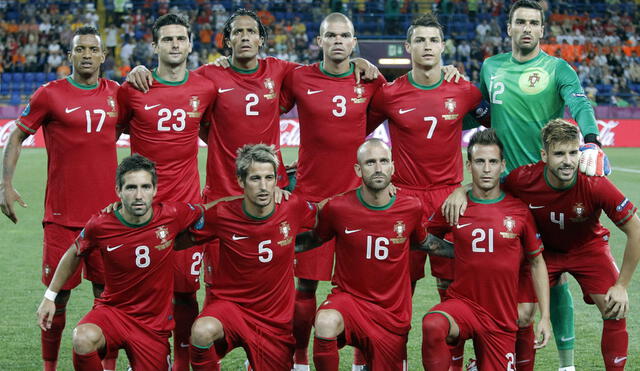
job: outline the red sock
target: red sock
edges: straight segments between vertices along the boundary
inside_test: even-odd
[[[117,359],[118,355],[118,350],[107,353],[105,357],[102,361],[102,366],[105,371],[108,370],[112,371],[116,370]]]
[[[308,348],[311,329],[315,318],[316,306],[316,301],[315,292],[307,291],[302,291],[296,290],[295,305],[293,328],[293,332],[296,343],[294,357],[294,363],[299,364],[308,364]]]
[[[74,349],[73,354],[73,364],[76,371],[103,371],[101,360],[99,356],[97,350],[83,355],[77,354]]]
[[[364,355],[362,351],[358,348],[355,348],[354,346],[353,351],[354,349],[353,358],[353,365],[366,365],[367,363]]]
[[[173,335],[174,351],[173,371],[189,371],[189,350],[191,327],[198,314],[198,304],[195,293],[179,293],[180,298],[174,301],[174,315],[175,327]]]
[[[626,319],[614,320],[616,319],[607,319],[603,321],[603,329],[601,343],[601,349],[607,371],[623,370],[625,365],[628,353],[628,333],[626,327]]]
[[[218,357],[213,346],[209,348],[202,348],[192,345],[191,344],[189,348],[190,354],[190,359],[192,370],[197,371],[219,371],[220,369],[218,361]]]
[[[51,361],[44,360],[43,370],[46,371],[56,371],[57,369],[57,360]]]
[[[446,342],[450,327],[448,319],[441,314],[436,313],[428,314],[423,318],[422,325],[423,340],[422,343],[422,358],[423,366],[426,371],[448,371],[450,366],[450,356],[449,347]]]
[[[45,370],[47,367],[47,363],[51,364],[53,361],[53,370],[55,370],[55,364],[58,358],[58,354],[62,335],[66,321],[66,307],[57,307],[52,321],[51,328],[46,331],[41,331],[42,358],[45,362]]]
[[[517,330],[515,347],[516,355],[516,366],[518,371],[533,371],[534,367],[536,350],[534,348],[535,334],[533,324],[526,327],[521,327]]]
[[[327,339],[316,336],[314,340],[313,349],[313,361],[317,371],[339,371],[339,356],[337,342],[336,338],[329,338]]]
[[[451,356],[451,363],[449,371],[463,371],[464,355],[464,348],[465,342],[461,340],[456,346],[449,345],[449,352]]]

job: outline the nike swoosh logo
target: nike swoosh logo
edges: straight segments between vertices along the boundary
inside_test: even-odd
[[[532,209],[538,209],[546,207],[544,206],[535,206],[531,204],[529,204],[529,208]]]
[[[154,108],[159,106],[161,104],[157,104],[155,105],[149,106],[145,104],[145,105],[144,109],[146,110],[150,110]]]
[[[452,356],[452,361],[456,361],[461,359],[464,357],[462,356],[457,356],[459,357]]]
[[[237,241],[237,240],[241,240],[249,238],[248,236],[239,236],[235,234],[232,235],[232,240]]]
[[[361,231],[361,229],[350,230],[347,228],[345,228],[345,234],[350,234],[355,233]]]
[[[67,107],[66,106],[65,111],[67,114],[75,111],[79,109],[80,107],[79,105],[78,107],[72,108],[71,109]]]
[[[220,88],[218,89],[218,93],[220,93],[220,94],[234,90],[234,88],[229,88],[225,89]]]
[[[401,109],[398,111],[401,115],[415,110],[417,108],[412,108],[408,109]]]
[[[311,91],[313,90],[308,89],[307,94],[310,95],[316,94],[321,92],[324,90]]]
[[[490,80],[492,80],[496,78],[498,76],[492,75],[490,78]]]
[[[106,248],[108,252],[114,251],[115,250],[123,246],[123,244],[119,244],[121,245],[113,246],[114,247],[107,246],[107,248]]]
[[[616,364],[621,362],[627,359],[627,357],[617,357],[614,359],[614,363],[616,363]]]
[[[567,337],[569,338],[563,336],[559,339],[563,342],[565,342],[570,341],[575,339],[575,336],[571,337]]]
[[[458,224],[456,225],[457,229],[459,229],[463,228],[472,224],[473,223],[468,223],[464,224]]]
[[[180,345],[180,347],[184,348],[188,348],[189,346],[189,344],[186,344],[181,342]]]

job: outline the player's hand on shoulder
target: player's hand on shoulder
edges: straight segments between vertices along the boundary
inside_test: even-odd
[[[466,80],[465,76],[460,73],[460,72],[455,66],[451,65],[447,65],[442,67],[442,71],[444,75],[443,77],[445,81],[450,82],[453,80],[453,82],[458,83],[460,79]]]
[[[397,192],[400,188],[397,187],[392,183],[389,184],[389,189],[388,189],[390,197],[396,196]]]
[[[102,214],[107,214],[111,213],[120,208],[122,204],[120,201],[117,201],[113,203],[108,205],[99,212]]]
[[[0,184],[0,208],[3,214],[7,216],[14,224],[17,224],[18,219],[15,213],[14,204],[16,202],[25,209],[28,205],[22,199],[20,195],[12,186],[8,186],[4,184]]]
[[[352,60],[355,66],[354,70],[354,74],[356,79],[356,83],[360,83],[361,79],[365,81],[372,81],[377,79],[380,73],[377,67],[364,58],[356,58]]]
[[[285,201],[290,199],[289,198],[291,194],[289,191],[276,187],[274,194],[274,197],[276,204],[281,204],[285,199]]]
[[[626,318],[629,308],[629,302],[627,290],[621,285],[617,284],[611,287],[610,287],[605,296],[605,305],[606,303],[604,318],[612,318],[619,319]]]
[[[51,328],[53,317],[55,313],[55,302],[50,300],[46,298],[43,298],[37,310],[38,325],[42,330],[46,331]]]
[[[139,65],[130,71],[125,80],[130,84],[136,89],[146,93],[149,89],[153,82],[152,73],[145,66]]]
[[[461,186],[453,191],[447,198],[444,202],[441,207],[441,211],[446,220],[450,225],[454,225],[458,223],[459,217],[464,215],[467,207],[466,186]]]
[[[225,56],[220,56],[212,62],[209,64],[216,66],[224,68],[229,68],[231,65],[228,58]]]
[[[535,349],[539,349],[545,347],[550,339],[551,333],[551,326],[549,318],[541,318],[538,322],[536,326],[534,346]]]
[[[607,155],[602,150],[600,146],[596,143],[586,143],[580,147],[580,153],[579,170],[589,176],[608,176],[611,172],[611,167]]]

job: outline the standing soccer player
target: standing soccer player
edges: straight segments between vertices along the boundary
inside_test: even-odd
[[[442,27],[432,13],[416,19],[407,31],[406,50],[411,54],[412,70],[390,83],[385,84],[374,96],[370,109],[369,130],[373,130],[383,119],[388,119],[395,169],[393,184],[405,192],[422,200],[425,220],[437,210],[452,190],[458,187],[463,178],[462,159],[460,148],[464,116],[471,112],[480,120],[487,112],[481,106],[481,92],[468,81],[455,83],[444,80],[441,63],[441,56],[444,46]],[[430,254],[431,273],[437,280],[438,291],[441,298],[453,279],[453,260]],[[425,251],[411,251],[411,277],[413,289],[417,280],[424,277]],[[453,366],[458,370],[462,368],[464,346],[452,349]]]
[[[153,26],[153,46],[158,58],[158,66],[152,75],[155,82],[145,94],[125,82],[118,93],[122,127],[128,128],[131,137],[131,151],[142,155],[155,162],[159,176],[159,192],[155,198],[158,202],[171,201],[189,202],[196,204],[202,203],[198,165],[198,138],[205,111],[214,102],[216,93],[212,86],[213,82],[198,74],[190,73],[186,67],[187,58],[192,49],[190,25],[184,17],[174,14],[167,14],[157,19]],[[173,370],[189,370],[189,339],[191,326],[198,313],[196,293],[199,287],[200,266],[202,259],[202,247],[177,252],[174,261],[174,318],[176,324],[174,334],[174,357]]]
[[[208,210],[205,216],[206,227],[195,235],[197,239],[220,239],[219,263],[213,273],[214,286],[209,286],[207,304],[194,323],[191,335],[191,365],[194,370],[207,370],[218,369],[218,359],[236,347],[243,347],[254,370],[290,370],[293,362],[294,340],[292,334],[292,323],[295,297],[293,279],[294,239],[300,228],[314,228],[316,220],[316,206],[293,195],[288,201],[276,205],[274,199],[278,165],[278,158],[272,146],[258,144],[245,146],[238,150],[237,165],[237,180],[245,195],[228,200],[219,201]]]
[[[55,310],[54,301],[65,283],[80,264],[81,257],[96,251],[103,257],[105,266],[105,289],[101,298],[96,299],[93,309],[80,321],[73,333],[73,361],[75,370],[102,371],[100,355],[125,348],[131,367],[136,370],[151,371],[166,369],[171,365],[168,338],[173,327],[172,308],[174,241],[178,234],[204,215],[202,207],[184,203],[152,203],[158,187],[156,172],[153,162],[137,154],[122,160],[116,174],[117,183],[116,190],[123,206],[112,213],[103,213],[92,217],[75,241],[63,256],[38,310],[39,325],[45,333],[49,331]]]
[[[34,93],[11,134],[4,152],[0,201],[2,212],[16,224],[18,220],[14,208],[15,201],[25,208],[27,206],[13,186],[12,181],[23,141],[42,127],[44,134],[48,158],[45,199],[42,283],[49,285],[60,260],[89,218],[91,214],[113,201],[114,175],[117,164],[115,140],[118,115],[116,100],[118,86],[116,82],[100,78],[100,67],[106,58],[98,30],[92,27],[81,27],[75,33],[70,46],[69,59],[73,66],[72,76],[44,84]],[[49,330],[41,332],[42,354],[45,370],[56,370],[60,342],[66,319],[66,307],[71,291],[81,282],[81,269],[77,269],[61,288],[55,300],[56,308]],[[104,285],[102,260],[97,252],[84,257],[85,277],[93,282],[94,296],[99,297]],[[109,369],[115,368],[115,362],[111,362]]]
[[[306,200],[316,202],[357,187],[359,181],[352,167],[358,147],[366,136],[366,116],[371,97],[385,81],[381,74],[377,80],[357,82],[354,75],[355,65],[349,58],[357,42],[353,25],[349,18],[340,13],[331,13],[321,23],[317,42],[323,51],[323,62],[297,67],[285,77],[280,105],[288,112],[296,103],[299,115],[301,136],[294,193]],[[316,311],[315,294],[319,280],[330,281],[333,268],[333,241],[328,241],[323,247],[307,252],[296,254],[295,273],[298,280],[294,320],[294,335],[296,342],[294,370],[308,370],[308,342]],[[354,364],[362,363],[355,359]]]
[[[315,230],[298,236],[296,243],[310,249],[335,237],[336,270],[332,280],[334,287],[331,293],[319,308],[315,321],[314,363],[317,370],[339,370],[338,348],[347,344],[359,347],[363,351],[367,366],[374,370],[404,370],[407,366],[406,344],[411,320],[411,283],[409,273],[409,242],[420,243],[427,237],[422,222],[422,206],[420,200],[411,196],[402,195],[390,196],[389,189],[394,168],[389,147],[378,139],[369,139],[358,148],[355,171],[363,184],[358,188],[331,199],[321,209],[318,226]]]
[[[578,172],[579,150],[579,135],[577,127],[561,119],[556,119],[549,122],[542,130],[542,162],[514,169],[505,179],[503,187],[528,204],[535,219],[545,247],[543,255],[548,268],[550,284],[556,283],[562,273],[567,272],[572,274],[581,286],[587,304],[596,304],[603,318],[603,324],[601,348],[606,370],[623,370],[626,362],[628,341],[625,318],[629,309],[627,289],[640,257],[640,221],[636,214],[637,208],[605,177],[589,177]],[[627,241],[621,271],[617,267],[608,246],[609,231],[600,224],[599,218],[602,211],[627,235]]]
[[[449,288],[444,301],[430,309],[423,319],[423,367],[429,371],[447,371],[450,366],[447,344],[454,344],[473,337],[479,370],[512,370],[516,368],[514,355],[518,313],[518,279],[521,266],[526,257],[530,262],[534,288],[539,300],[541,315],[537,333],[543,336],[538,346],[543,347],[550,336],[548,276],[533,218],[523,202],[501,191],[499,182],[500,176],[505,167],[501,143],[492,129],[476,133],[469,142],[467,167],[473,177],[472,190],[468,193],[469,205],[468,210],[455,227],[449,225],[439,211],[429,225],[428,232],[441,239],[451,231],[455,245],[455,279]]]

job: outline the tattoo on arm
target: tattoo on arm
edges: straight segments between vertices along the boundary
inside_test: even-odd
[[[297,234],[295,244],[295,252],[297,253],[307,251],[321,246],[324,241],[320,240],[313,231],[308,231]]]
[[[437,237],[431,234],[429,234],[426,240],[419,245],[417,249],[423,250],[432,255],[446,257],[450,258],[454,258],[454,245],[450,242]]]

